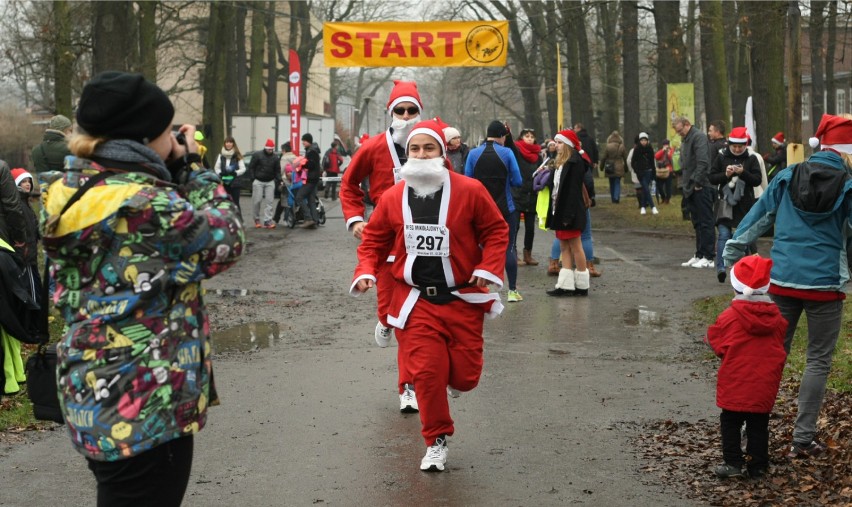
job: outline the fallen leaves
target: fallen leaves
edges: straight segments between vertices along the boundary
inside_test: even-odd
[[[752,506],[775,505],[849,505],[852,501],[852,397],[848,394],[826,393],[819,422],[817,438],[829,447],[823,456],[800,460],[788,460],[785,455],[792,438],[792,431],[796,414],[796,396],[798,384],[785,383],[770,421],[770,470],[764,479],[719,480],[713,473],[714,467],[722,462],[720,437],[718,420],[699,420],[695,422],[667,420],[653,421],[640,428],[634,442],[645,463],[640,469],[654,478],[654,482],[673,489],[688,498],[706,502],[712,505],[739,505]]]

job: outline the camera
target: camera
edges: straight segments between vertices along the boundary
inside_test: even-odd
[[[177,132],[175,135],[176,141],[177,139],[178,144],[185,145],[186,145],[186,137],[184,133],[182,132]]]

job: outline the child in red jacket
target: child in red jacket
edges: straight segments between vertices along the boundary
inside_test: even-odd
[[[715,324],[709,327],[705,340],[722,360],[717,379],[717,404],[722,410],[720,421],[724,463],[714,470],[718,478],[743,477],[746,473],[753,478],[763,477],[768,467],[769,416],[776,399],[786,358],[784,344],[787,322],[781,315],[777,307],[766,294],[769,287],[772,260],[753,255],[745,257],[736,263],[731,271],[731,283],[737,294],[728,308],[719,315]],[[741,448],[741,429],[744,422],[746,426],[747,448],[745,457]]]

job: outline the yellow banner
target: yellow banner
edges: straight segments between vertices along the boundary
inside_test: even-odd
[[[323,41],[325,65],[329,67],[449,67],[472,66],[505,66],[506,62],[508,39],[508,21],[437,22],[389,22],[323,23]]]
[[[667,85],[667,94],[668,98],[667,105],[668,122],[667,131],[673,147],[679,146],[681,142],[680,138],[675,132],[671,122],[679,116],[683,116],[690,120],[690,124],[696,124],[695,111],[694,88],[693,83],[674,83]]]

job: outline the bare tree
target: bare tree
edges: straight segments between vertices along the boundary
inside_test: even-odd
[[[730,85],[731,109],[731,118],[733,123],[739,123],[744,117],[745,106],[751,90],[751,76],[748,53],[748,47],[744,38],[745,24],[742,14],[742,1],[725,3],[722,9],[727,72]]]
[[[139,53],[140,57],[139,68],[140,72],[149,80],[153,82],[157,82],[157,51],[158,47],[157,38],[157,25],[156,14],[158,7],[159,1],[143,1],[137,3],[139,10],[138,16],[139,20]]]
[[[265,24],[267,47],[267,84],[266,88],[267,96],[267,101],[266,112],[272,114],[277,112],[277,97],[278,79],[279,73],[276,62],[276,49],[280,47],[276,31],[276,16],[270,15],[265,17]],[[269,12],[274,9],[274,1],[270,1],[268,7]]]
[[[623,64],[622,72],[623,82],[624,134],[632,136],[639,132],[640,127],[639,53],[638,24],[638,1],[623,1],[621,7],[621,32]]]
[[[666,117],[666,103],[667,85],[671,83],[683,83],[689,81],[687,66],[686,49],[683,38],[683,26],[680,21],[680,1],[673,2],[660,0],[654,0],[653,9],[657,39],[657,98],[658,120],[656,138],[664,138],[667,130]],[[697,122],[693,117],[692,121]]]
[[[56,34],[53,48],[54,78],[54,98],[55,112],[70,117],[72,116],[72,90],[74,54],[71,47],[71,35],[68,2],[64,0],[55,0],[53,4],[53,17]]]
[[[133,2],[121,0],[108,2],[94,2],[93,31],[93,49],[92,53],[93,75],[108,70],[129,71],[140,71],[138,36],[136,20],[134,13]]]
[[[700,58],[702,66],[705,111],[708,121],[719,119],[725,120],[727,124],[731,124],[727,69],[725,59],[725,50],[721,0],[701,0],[700,5],[700,14],[699,21],[701,45]]]
[[[824,14],[828,2],[819,0],[812,0],[810,6],[809,35],[811,52],[810,57],[811,67],[810,71],[811,75],[811,117],[816,125],[819,122],[824,112],[825,88],[824,72],[823,39],[825,19]]]
[[[265,35],[264,26],[263,12],[266,2],[262,1],[256,1],[251,4],[252,8],[251,13],[251,31],[248,98],[248,112],[257,114],[261,112],[261,107],[263,84],[264,52]]]
[[[204,77],[203,126],[207,139],[208,146],[214,149],[222,145],[225,135],[225,101],[228,70],[227,66],[229,53],[225,51],[207,51]],[[233,27],[236,11],[233,1],[220,1],[210,4],[208,32],[208,43],[211,48],[230,47],[234,42],[234,32]]]
[[[801,98],[802,88],[801,51],[797,50],[788,51],[789,61],[786,66],[788,86],[787,90],[786,105],[787,116],[786,121],[786,139],[799,143],[802,139],[802,102]],[[789,26],[787,47],[799,49],[800,45],[801,25],[801,14],[797,0],[790,0],[788,4],[787,15]]]
[[[785,115],[784,110],[785,100],[783,67],[784,63],[784,30],[777,29],[784,26],[787,9],[787,1],[776,0],[771,2],[746,2],[744,12],[748,21],[748,36],[753,77],[753,92],[756,128],[759,139],[766,138],[772,132],[784,129]],[[774,48],[768,52],[766,48]]]
[[[825,75],[826,97],[826,110],[833,114],[837,114],[837,88],[834,69],[837,35],[837,4],[836,0],[828,1],[828,7],[829,11],[826,19],[828,35],[825,45]]]

